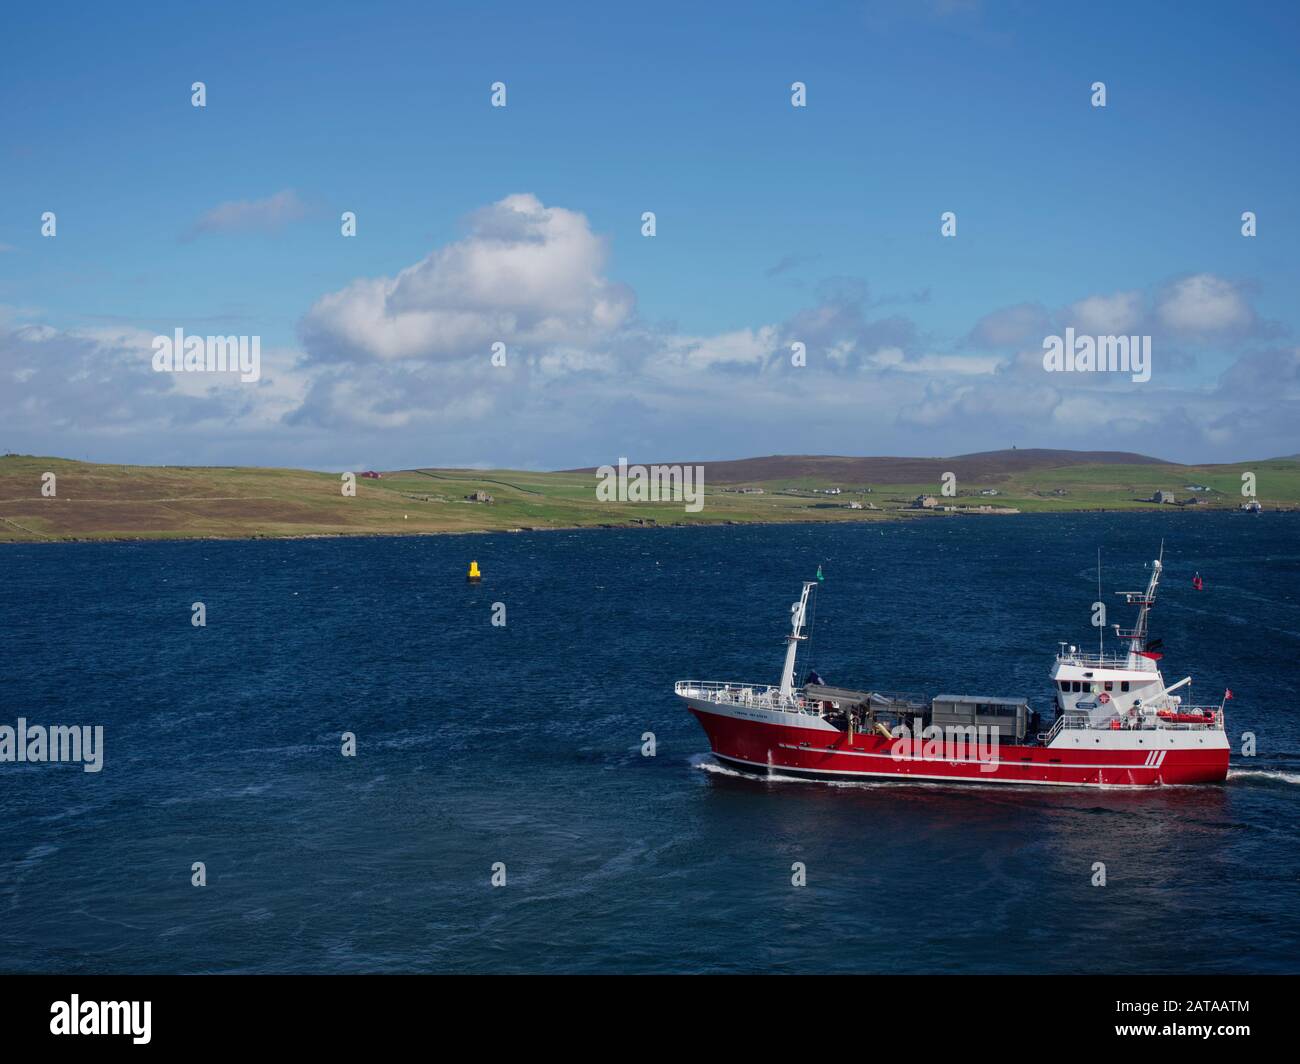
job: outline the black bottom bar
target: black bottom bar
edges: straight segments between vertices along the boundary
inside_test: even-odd
[[[18,1046],[40,1051],[67,1045],[96,1053],[105,1048],[214,1051],[265,1048],[341,1052],[418,1045],[430,1050],[479,1044],[488,1056],[507,1049],[602,1053],[625,1044],[688,1048],[694,1036],[717,1038],[719,1023],[748,1031],[771,1051],[807,1056],[811,1039],[820,1054],[828,1037],[874,1042],[871,1033],[925,1050],[970,1050],[983,1043],[986,1052],[1012,1034],[1018,1047],[1068,1046],[1072,1052],[1127,1043],[1145,1048],[1200,1043],[1219,1051],[1263,1037],[1276,1041],[1291,1029],[1296,976],[1037,977],[1033,976],[829,976],[804,978],[799,985],[759,988],[753,977],[467,976],[0,976],[0,1022],[7,1059]],[[67,1027],[75,994],[79,1030],[116,1023],[128,1033],[51,1033]],[[756,995],[772,990],[786,1003],[775,1013]]]

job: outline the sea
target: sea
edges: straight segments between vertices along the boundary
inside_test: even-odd
[[[575,530],[444,536],[232,541],[55,543],[0,546],[0,725],[103,727],[99,771],[74,763],[0,762],[0,971],[40,973],[848,973],[1263,973],[1300,972],[1300,514],[1178,513],[926,517],[902,522]],[[1096,645],[1097,551],[1108,624],[1132,621],[1116,591],[1141,590],[1162,548],[1165,570],[1150,634],[1163,640],[1165,679],[1194,675],[1191,700],[1226,705],[1233,762],[1225,784],[1136,790],[887,782],[832,783],[746,776],[713,762],[702,730],[672,695],[676,679],[776,682],[799,586],[821,569],[810,640],[798,664],[837,686],[1026,697],[1050,719],[1050,669],[1059,644]]]

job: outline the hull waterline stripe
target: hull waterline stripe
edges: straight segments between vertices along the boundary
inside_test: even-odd
[[[865,777],[910,781],[930,781],[948,783],[995,783],[1012,786],[1103,787],[1121,789],[1146,789],[1163,783],[1157,780],[1147,784],[1127,783],[1123,784],[1080,781],[1053,781],[1047,780],[1013,779],[1005,775],[999,776],[995,773],[983,773],[978,776],[936,775],[913,773],[815,769],[792,766],[770,765],[765,762],[754,762],[711,751],[714,756],[722,760],[759,769],[779,775],[786,773],[792,774],[807,773],[851,779]],[[1142,766],[1123,766],[1129,769],[1142,770]]]
[[[891,754],[887,754],[778,743],[776,747],[802,753],[816,753],[837,756],[850,756],[887,759],[897,764],[914,764],[919,763],[979,766],[983,765],[1006,766],[1010,768],[1040,768],[1089,770],[1100,769],[1123,770],[1141,770],[1158,768],[1163,764],[1164,756],[1168,751],[1151,751],[1143,763],[1108,764],[1053,761],[1006,761],[999,759],[987,762],[969,758],[961,759],[915,757],[895,757]],[[1049,747],[1021,748],[1048,750],[1054,749]],[[842,770],[854,774],[855,770]],[[983,775],[993,775],[986,771]]]

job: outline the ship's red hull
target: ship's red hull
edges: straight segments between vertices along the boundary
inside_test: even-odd
[[[923,740],[891,740],[875,734],[857,734],[850,739],[846,733],[771,723],[710,711],[707,705],[689,704],[689,708],[705,730],[715,755],[746,770],[821,778],[889,778],[918,781],[995,783],[1074,786],[1146,786],[1221,782],[1226,778],[1230,756],[1226,744],[1165,749],[1154,736],[1151,747],[1132,749],[999,745],[988,758],[961,755],[952,760],[926,755]]]

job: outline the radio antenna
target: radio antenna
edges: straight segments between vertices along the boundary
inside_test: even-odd
[[[1101,554],[1099,546],[1097,552],[1097,558],[1098,602],[1102,602]],[[1104,634],[1105,626],[1104,623],[1098,626],[1099,636],[1099,658],[1104,656]]]

